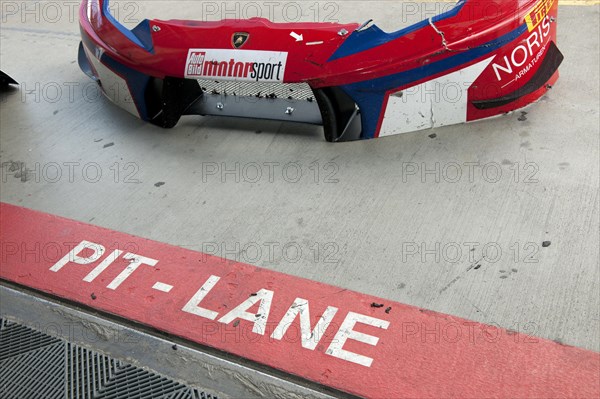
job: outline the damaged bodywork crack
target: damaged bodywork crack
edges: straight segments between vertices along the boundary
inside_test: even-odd
[[[451,51],[453,50],[449,49],[448,44],[446,40],[445,35],[442,31],[438,29],[434,23],[432,18],[429,18],[429,23],[434,30],[439,34],[442,40],[442,44],[444,47],[446,51]]]

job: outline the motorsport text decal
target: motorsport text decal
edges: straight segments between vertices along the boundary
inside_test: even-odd
[[[189,49],[185,68],[185,78],[217,78],[223,80],[262,82],[283,82],[288,52],[282,52],[216,49]]]

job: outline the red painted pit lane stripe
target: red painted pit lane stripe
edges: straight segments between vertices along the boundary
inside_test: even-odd
[[[348,393],[371,398],[430,397],[589,397],[600,397],[600,354],[397,303],[244,264],[227,261],[189,250],[2,203],[0,207],[1,261],[0,274],[1,278],[129,319],[200,344],[219,349]],[[299,338],[300,322],[304,318],[306,337]],[[284,335],[282,326],[290,327]],[[246,309],[238,308],[245,302]]]

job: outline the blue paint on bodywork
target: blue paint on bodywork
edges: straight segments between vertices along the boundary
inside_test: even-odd
[[[102,15],[126,37],[137,45],[149,52],[153,52],[153,46],[150,28],[148,19],[144,20],[131,31],[124,26],[110,13],[109,6],[109,0],[104,0],[102,7]]]
[[[365,51],[397,39],[429,25],[429,18],[401,30],[391,33],[387,33],[383,31],[375,25],[361,31],[354,31],[343,43],[330,58],[329,62]],[[431,18],[431,22],[435,23],[448,18],[454,17],[461,11],[467,0],[461,0],[450,10]]]
[[[139,40],[142,44],[144,49],[152,53],[154,52],[153,44],[150,25],[150,20],[146,19],[142,21],[133,29],[131,31]]]
[[[518,28],[503,36],[477,47],[447,58],[438,62],[403,72],[342,86],[341,89],[355,101],[361,109],[362,129],[362,138],[370,139],[375,136],[380,115],[384,110],[382,109],[386,92],[409,84],[446,71],[450,72],[461,65],[469,63],[492,52],[516,39],[526,31],[527,27],[524,23]]]

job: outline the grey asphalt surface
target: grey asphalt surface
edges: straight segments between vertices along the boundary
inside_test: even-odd
[[[275,122],[188,116],[174,130],[162,130],[131,117],[102,98],[77,65],[78,25],[65,8],[55,22],[47,10],[32,15],[4,13],[0,33],[0,68],[21,83],[20,89],[2,94],[0,116],[1,201],[14,204],[295,275],[472,320],[494,324],[600,352],[599,195],[599,6],[590,6],[561,6],[559,21],[559,47],[565,55],[558,84],[540,102],[527,110],[491,120],[369,141],[331,145],[324,141],[320,127]],[[145,8],[192,17],[191,2],[181,2],[181,8],[154,1],[126,11],[131,23],[145,16]],[[401,14],[402,2],[381,2],[368,7],[384,28],[399,27],[384,16],[390,9]],[[337,12],[341,21],[365,19],[356,2],[339,2]]]

